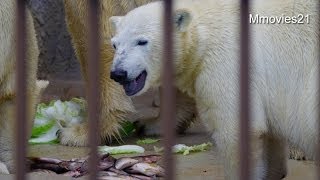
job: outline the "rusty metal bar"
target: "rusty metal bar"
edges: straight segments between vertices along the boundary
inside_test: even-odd
[[[318,113],[318,137],[317,144],[318,142],[317,150],[318,154],[316,156],[316,164],[317,166],[316,171],[317,171],[316,173],[318,177],[317,179],[320,180],[320,108],[319,106]],[[318,94],[320,90],[320,35],[318,38],[319,43],[318,60],[319,58],[318,65],[318,72],[319,74],[318,79],[319,77],[318,84]],[[318,25],[318,30],[320,34],[320,12],[319,12],[317,21]],[[320,0],[318,2],[318,11],[320,8]],[[319,97],[319,103],[320,101],[320,95]]]
[[[249,46],[249,17],[248,19],[249,11],[249,0],[240,0],[240,18],[241,16],[240,23],[241,26],[240,31],[241,35],[240,40],[240,180],[250,180],[250,174],[249,170],[250,164],[250,147],[249,131],[250,129],[250,98],[249,89],[250,85],[249,78],[249,67],[250,63],[249,54],[250,53]]]
[[[90,154],[89,165],[90,179],[93,180],[97,179],[97,170],[98,160],[97,147],[100,142],[100,138],[98,133],[99,131],[98,127],[100,115],[100,100],[99,102],[100,97],[99,90],[100,90],[99,83],[99,67],[100,49],[98,23],[99,25],[99,0],[89,0],[88,3],[89,10],[88,8],[88,21],[89,25],[88,34],[88,90],[87,94],[88,108],[88,112],[89,132],[89,143],[91,150]]]
[[[27,95],[26,94],[27,90],[25,78],[27,74],[26,67],[26,14],[25,6],[26,4],[25,0],[16,0],[16,16],[17,22],[16,20],[17,46],[17,58],[16,69],[17,67],[16,76],[16,118],[17,132],[16,136],[15,153],[15,165],[17,173],[15,178],[18,180],[24,180],[26,172],[26,158],[25,160],[26,155],[27,139],[26,133],[27,122],[26,99]]]
[[[172,154],[172,147],[175,141],[175,132],[174,128],[175,120],[176,97],[174,85],[174,70],[172,60],[173,62],[173,37],[172,39],[173,32],[172,21],[173,23],[172,12],[172,0],[165,0],[164,3],[164,17],[163,15],[164,21],[164,41],[163,48],[164,46],[163,57],[163,64],[161,77],[162,82],[161,95],[161,121],[163,136],[164,141],[163,141],[165,149],[164,154],[164,161],[166,176],[165,178],[168,180],[172,180],[175,178],[175,174],[174,163],[175,163],[174,158]]]

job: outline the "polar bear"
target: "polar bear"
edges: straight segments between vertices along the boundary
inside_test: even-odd
[[[101,118],[100,125],[101,129],[99,134],[102,140],[118,135],[118,131],[120,126],[118,123],[125,119],[128,114],[135,113],[134,106],[130,98],[128,98],[122,88],[110,78],[110,72],[114,51],[108,40],[112,35],[110,24],[108,20],[111,16],[118,15],[122,15],[139,6],[157,0],[102,0],[99,8],[101,11],[100,18],[100,36],[102,40],[101,57],[101,71],[100,75],[101,99]],[[87,53],[88,49],[86,44],[88,36],[87,30],[88,26],[87,20],[88,0],[64,0],[67,27],[72,39],[72,43],[77,57],[80,63],[82,74],[86,82],[88,82],[87,65],[88,64]],[[179,93],[177,101],[177,118],[179,123],[177,125],[177,131],[182,132],[187,129],[194,120],[195,112],[195,107],[194,100],[183,93]],[[58,133],[61,144],[72,146],[85,146],[89,143],[87,142],[88,134],[87,122],[79,125],[63,129]],[[144,131],[146,135],[155,135],[160,133],[159,122],[157,119],[147,120],[145,126]],[[139,125],[140,126],[144,126],[144,123]]]
[[[0,17],[1,21],[0,32],[0,161],[4,163],[7,167],[5,168],[1,162],[0,173],[14,172],[13,159],[15,134],[16,130],[15,119],[15,105],[14,101],[16,96],[15,87],[16,80],[15,75],[16,71],[16,51],[17,45],[16,43],[17,39],[15,26],[16,26],[16,0],[7,0],[3,1],[0,1]],[[47,81],[36,81],[36,75],[38,64],[38,58],[39,52],[32,18],[30,13],[27,9],[26,16],[26,36],[27,34],[26,43],[26,60],[28,69],[26,78],[27,84],[27,89],[26,96],[27,94],[28,121],[28,127],[26,127],[29,133],[33,123],[32,119],[35,111],[35,106],[43,90],[47,87],[48,83]]]
[[[273,16],[293,18],[299,14],[310,17],[308,21],[303,18],[303,24],[287,23],[283,22],[270,24],[250,24],[251,34],[251,80],[250,93],[252,98],[251,103],[251,129],[250,133],[251,143],[252,175],[253,179],[281,179],[286,175],[287,141],[300,148],[311,158],[315,158],[317,143],[317,124],[319,104],[319,91],[317,86],[319,66],[319,29],[317,25],[319,14],[316,0],[305,1],[299,0],[270,1],[253,0],[250,14],[269,17]],[[239,96],[240,10],[238,1],[202,0],[177,0],[174,6],[174,53],[175,83],[179,90],[186,93],[195,100],[200,119],[206,124],[207,130],[211,132],[224,163],[226,179],[238,179],[239,157],[238,153],[239,131]],[[115,51],[111,74],[123,87],[128,95],[133,96],[141,95],[149,89],[160,86],[161,59],[163,51],[163,2],[155,2],[134,9],[124,16],[116,16],[109,18],[114,28],[115,34],[110,41]]]

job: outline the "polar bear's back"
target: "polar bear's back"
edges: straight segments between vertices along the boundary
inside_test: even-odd
[[[260,71],[266,71],[267,80],[266,84],[276,91],[280,92],[279,87],[284,91],[284,97],[288,96],[289,92],[299,91],[297,85],[302,88],[307,89],[311,88],[305,86],[313,86],[315,80],[314,77],[318,68],[319,48],[319,32],[317,24],[317,20],[319,17],[317,7],[317,1],[313,0],[309,1],[299,1],[288,0],[284,1],[266,1],[264,8],[257,4],[253,4],[254,6],[252,15],[257,15],[268,17],[291,17],[301,15],[304,17],[303,24],[288,23],[262,24],[250,24],[252,35],[251,37],[252,41],[252,59],[255,66]],[[300,96],[305,92],[299,92]],[[253,1],[257,3],[260,1]],[[307,15],[309,19],[306,19]]]

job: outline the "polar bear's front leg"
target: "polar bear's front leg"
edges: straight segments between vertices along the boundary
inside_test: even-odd
[[[251,145],[250,158],[251,162],[250,164],[251,168],[250,173],[251,178],[257,180],[280,179],[284,178],[287,174],[286,163],[287,155],[288,155],[285,142],[281,140],[274,138],[268,137],[267,135],[260,133],[252,133],[250,137],[250,147]],[[227,180],[235,180],[239,179],[240,166],[239,165],[240,162],[239,145],[240,140],[236,134],[226,131],[219,133],[214,133],[213,137],[217,145],[220,156],[223,159],[225,176]]]
[[[238,180],[240,176],[240,164],[239,141],[240,143],[239,135],[225,131],[224,132],[218,133],[219,132],[214,133],[213,138],[217,145],[219,156],[222,160],[224,167],[225,180]],[[261,138],[257,137],[251,137],[251,146],[254,150],[250,155],[251,162],[251,167],[255,167],[250,169],[251,178],[256,180],[260,180],[264,179],[266,170],[265,164],[263,158],[263,142]]]
[[[239,178],[239,162],[238,143],[235,141],[230,141],[230,139],[226,138],[229,135],[225,134],[213,133],[216,135],[213,135],[213,139],[217,144],[219,158],[222,158],[222,160],[224,168],[225,179],[228,180],[238,180]]]
[[[288,157],[288,149],[286,141],[282,140],[278,138],[269,136],[265,136],[264,139],[264,156],[264,160],[267,164],[265,165],[267,166],[266,179],[280,179],[284,178],[287,174],[287,164],[286,164]]]

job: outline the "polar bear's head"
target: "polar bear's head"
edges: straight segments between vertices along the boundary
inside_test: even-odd
[[[115,51],[111,73],[111,78],[121,84],[128,96],[139,95],[147,91],[151,87],[157,87],[159,86],[162,63],[163,41],[163,6],[162,2],[155,2],[137,8],[130,12],[125,16],[114,16],[110,18],[110,22],[113,28],[114,34],[115,34],[111,40],[112,45]],[[191,20],[191,15],[189,11],[184,9],[179,9],[174,11],[174,43],[175,66],[178,66],[179,60],[183,57],[181,46],[183,41],[181,37],[187,30]]]

